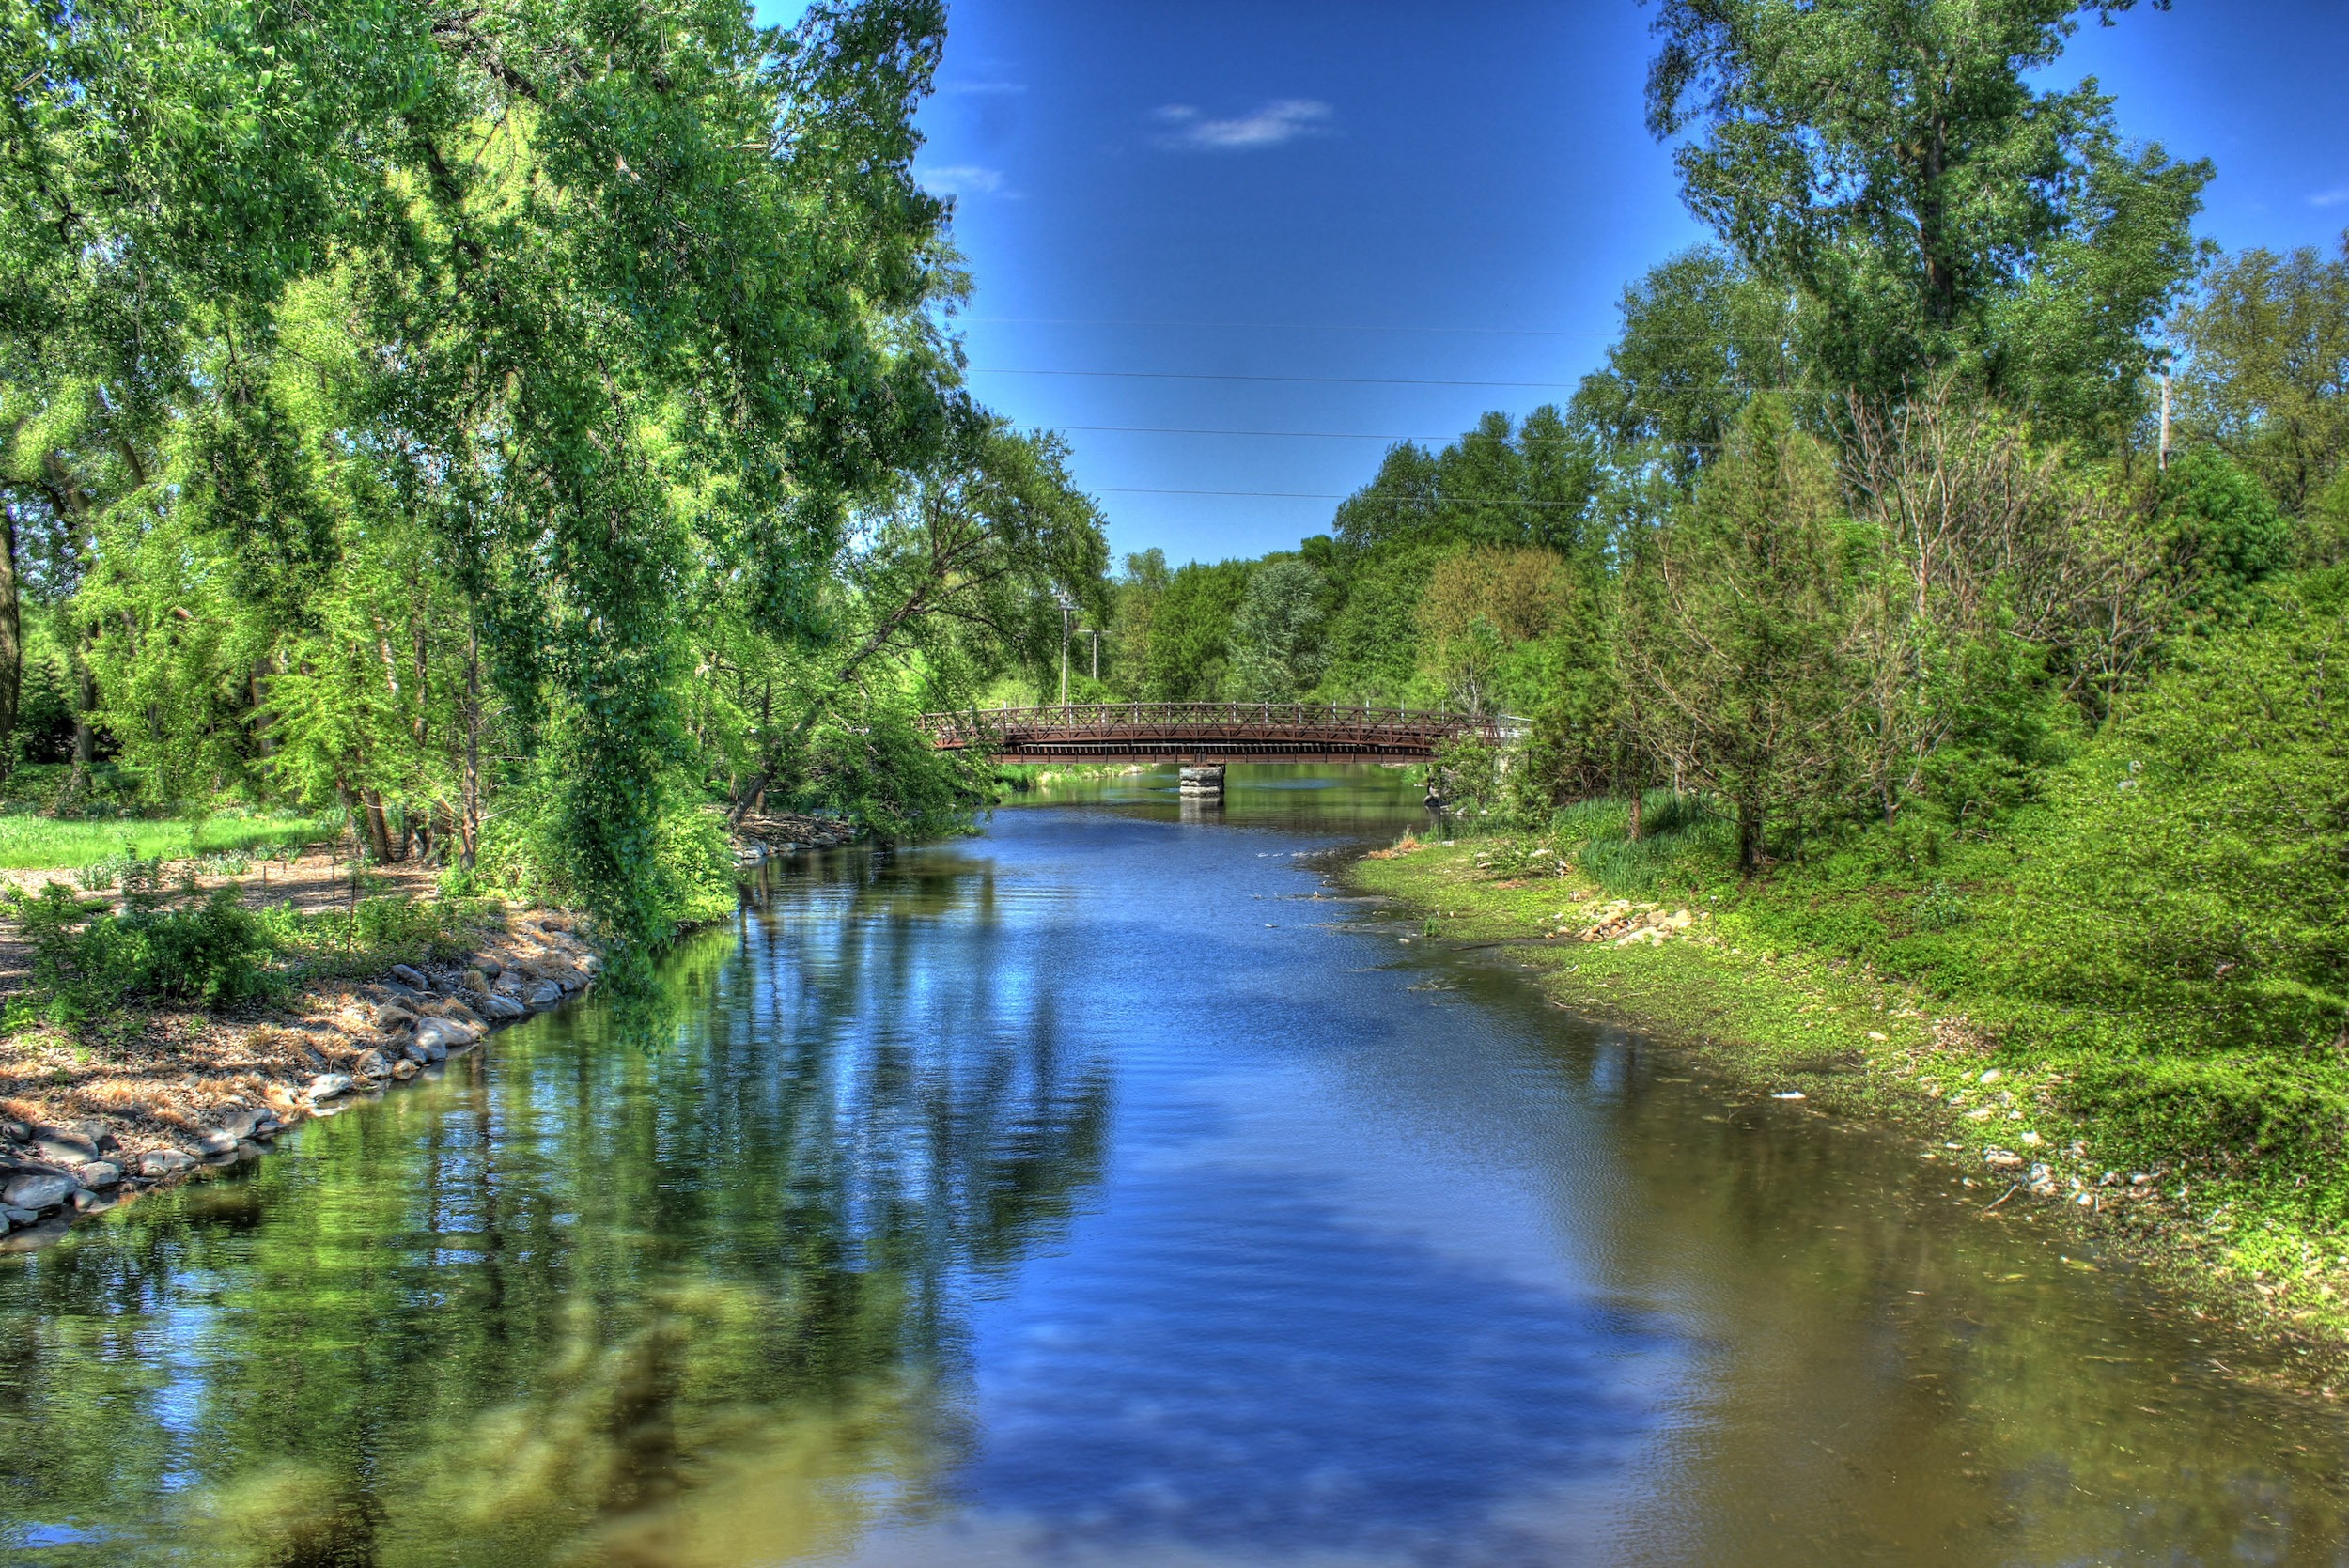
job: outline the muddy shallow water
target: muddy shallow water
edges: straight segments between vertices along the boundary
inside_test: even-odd
[[[306,1127],[260,1165],[114,1213],[42,1253],[0,1259],[0,1561],[50,1564],[1819,1564],[2349,1563],[2345,1425],[2332,1405],[2246,1388],[2195,1321],[2039,1226],[1991,1220],[1911,1145],[1788,1106],[1731,1100],[1660,1048],[1549,1007],[1497,955],[1440,953],[1323,881],[1315,857],[1419,816],[1396,774],[1236,769],[1222,808],[1178,804],[1170,774],[1077,785],[998,815],[982,837],[894,853],[833,852],[776,866],[739,923],[677,955],[663,1010],[626,1030],[596,1001],[519,1026],[432,1083]]]

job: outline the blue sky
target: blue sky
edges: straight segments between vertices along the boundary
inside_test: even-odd
[[[956,233],[977,285],[964,321],[977,395],[1017,422],[1067,431],[1079,481],[1100,501],[1116,551],[1161,546],[1174,561],[1258,554],[1328,527],[1333,500],[1364,481],[1392,438],[1447,439],[1491,407],[1520,412],[1565,395],[1604,354],[1624,283],[1703,234],[1681,207],[1668,155],[1642,129],[1641,99],[1652,11],[1631,0],[963,0],[955,6],[939,94],[923,111],[925,180],[957,195]],[[2178,0],[2173,12],[2134,11],[2110,29],[2085,27],[2055,75],[2099,77],[2127,134],[2218,165],[2201,230],[2226,247],[2331,245],[2349,221],[2349,0]],[[1278,436],[1174,434],[1198,430],[1303,432]]]

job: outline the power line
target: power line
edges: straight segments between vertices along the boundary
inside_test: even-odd
[[[1594,329],[1549,329],[1349,324],[1292,322],[1230,322],[1141,319],[984,317],[957,317],[957,321],[973,324],[1020,324],[1180,328],[1193,330],[1280,331],[1290,330],[1376,334],[1379,333],[1526,336],[1612,337],[1620,335],[1621,328],[1607,332]],[[1688,334],[1692,338],[1710,334]]]
[[[1381,442],[1390,443],[1410,442],[1456,442],[1464,435],[1476,432],[1456,432],[1447,435],[1413,435],[1387,436],[1370,433],[1229,429],[1225,428],[1047,425],[1038,427],[1066,432],[1097,433],[1138,433],[1214,436],[1272,437],[1300,439],[1340,439]]]
[[[1146,488],[1143,487],[1079,487],[1085,489],[1105,493],[1341,501],[1354,499],[1362,492],[1337,493]],[[1566,507],[1580,510],[1588,502],[1542,501],[1517,497],[1459,496],[1441,493],[1423,496],[1374,497],[1397,505],[1486,505],[1534,507]]]
[[[1579,389],[1582,382],[1330,377],[1234,373],[1195,373],[1078,369],[992,367],[970,367],[966,373],[1019,376],[1321,384],[1416,386],[1515,389]],[[1690,392],[1729,392],[1747,396],[1761,392],[1814,393],[1819,389],[1803,385],[1743,386],[1722,382],[1684,389]],[[1171,430],[1167,433],[1319,435],[1324,433],[1218,431],[1203,430]],[[1660,405],[1625,404],[1641,411],[1672,411]],[[1451,440],[1455,437],[1424,436],[1392,439]],[[1349,436],[1346,433],[1326,433],[1344,439],[1391,439]],[[1090,428],[1147,430],[1158,427],[1102,427]]]
[[[949,324],[1016,324],[1170,328],[1191,330],[1277,331],[1315,331],[1346,333],[1597,338],[1618,339],[1627,335],[1625,326],[1610,330],[1463,327],[1410,325],[1379,326],[1364,324],[1298,322],[1229,322],[1151,319],[984,317],[960,315],[950,318]],[[1641,341],[1655,343],[1721,342],[1725,334],[1718,331],[1661,332],[1650,329],[1638,334]]]
[[[1432,442],[1455,443],[1482,433],[1475,429],[1444,433],[1391,435],[1371,433],[1194,427],[1081,426],[1035,421],[1034,428],[1057,432],[1096,433],[1138,433],[1202,436],[1225,436],[1300,439],[1337,439],[1379,442],[1392,444],[1405,442]],[[1665,413],[1678,411],[1666,406],[1625,404],[1625,408],[1646,413]],[[1509,438],[1513,441],[1521,440],[1524,432],[1521,425]],[[1794,391],[1797,388],[1761,388],[1754,391]]]
[[[1288,376],[1253,374],[1147,372],[1143,371],[987,367],[971,367],[968,373],[1021,376],[1055,376],[1059,377],[1366,385],[1401,385],[1477,388],[1527,388],[1569,389],[1579,385],[1579,381],[1458,380],[1417,379]]]

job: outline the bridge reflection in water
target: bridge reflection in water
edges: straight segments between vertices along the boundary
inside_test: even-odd
[[[1196,703],[1128,703],[992,709],[926,715],[918,722],[938,749],[982,749],[998,764],[1061,762],[1171,763],[1203,767],[1252,762],[1315,763],[1372,762],[1400,764],[1428,761],[1444,743],[1470,736],[1499,742],[1514,731],[1505,719],[1447,711],[1303,704]]]

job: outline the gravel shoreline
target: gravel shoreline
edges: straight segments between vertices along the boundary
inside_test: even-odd
[[[194,1012],[152,1012],[131,1017],[78,1039],[47,1031],[17,1037],[0,1081],[0,1252],[30,1250],[57,1240],[74,1221],[203,1172],[258,1157],[290,1126],[418,1077],[426,1067],[474,1048],[499,1028],[560,1005],[590,988],[602,960],[560,911],[532,910],[511,917],[459,959],[431,966],[397,965],[371,982],[332,981],[308,987],[265,1016],[226,1020]]]

